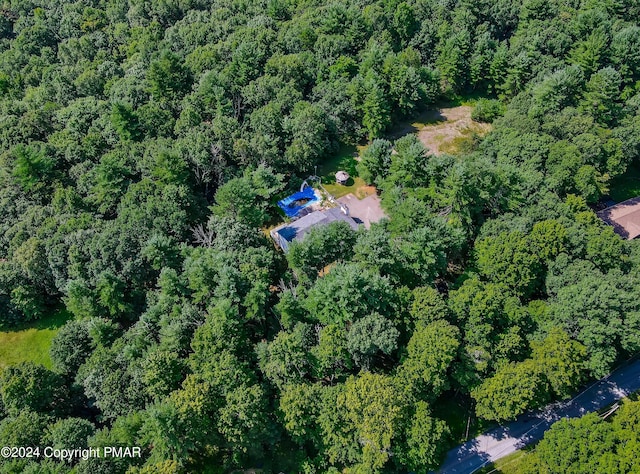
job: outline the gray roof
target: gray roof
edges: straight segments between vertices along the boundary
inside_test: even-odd
[[[326,225],[332,222],[343,221],[349,224],[352,229],[357,230],[359,225],[350,217],[344,214],[339,206],[331,209],[316,211],[306,215],[288,224],[283,225],[271,231],[272,238],[287,252],[289,243],[295,240],[297,241],[302,240],[305,236],[313,227]]]

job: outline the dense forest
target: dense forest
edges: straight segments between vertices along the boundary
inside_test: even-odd
[[[0,446],[142,446],[143,457],[77,460],[1,459],[0,472],[103,474],[225,472],[254,468],[267,472],[424,473],[438,466],[445,451],[458,441],[440,407],[451,399],[472,407],[478,419],[502,421],[569,395],[586,381],[604,376],[619,362],[640,350],[640,245],[621,238],[592,211],[619,176],[640,163],[640,5],[634,0],[161,0],[5,0],[0,11],[0,321],[4,330],[66,308],[74,317],[58,332],[51,349],[52,369],[24,362],[0,373]],[[284,255],[265,235],[264,229],[282,220],[274,204],[344,144],[368,144],[358,164],[359,176],[376,187],[389,220],[357,232],[339,223],[316,229]],[[476,96],[475,120],[492,122],[493,132],[460,154],[432,156],[412,133],[391,141],[387,130],[435,103]],[[601,461],[609,473],[638,469],[638,457],[605,451]],[[611,446],[630,427],[603,428]]]

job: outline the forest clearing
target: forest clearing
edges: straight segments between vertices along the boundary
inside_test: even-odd
[[[59,311],[40,320],[5,330],[0,332],[0,369],[23,362],[31,362],[51,368],[51,361],[49,353],[52,341],[59,328],[70,319],[71,315],[63,311]]]
[[[430,111],[419,119],[421,127],[417,130],[418,138],[425,146],[429,152],[438,155],[445,153],[459,153],[466,146],[467,150],[472,148],[471,142],[475,138],[483,138],[491,129],[491,124],[477,122],[471,119],[472,106],[443,107],[435,111]]]

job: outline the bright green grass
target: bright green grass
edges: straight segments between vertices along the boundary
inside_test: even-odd
[[[321,179],[322,184],[330,194],[337,198],[341,197],[347,194],[352,193],[360,198],[364,197],[359,190],[367,185],[358,175],[356,168],[357,161],[356,159],[359,149],[355,146],[343,144],[334,156],[326,158],[318,167],[317,172]],[[336,183],[335,177],[335,173],[340,170],[345,171],[351,176],[346,185],[340,185]]]
[[[323,184],[326,190],[336,198],[339,198],[348,194],[351,193],[355,195],[359,198],[364,197],[360,189],[367,185],[361,178],[357,177],[351,177],[346,185],[340,185],[335,183],[335,177],[333,184]]]
[[[478,474],[519,474],[523,471],[520,467],[523,462],[529,454],[526,450],[518,450],[502,458],[478,471]]]
[[[610,195],[613,200],[617,202],[621,202],[635,197],[640,196],[640,163],[633,163],[624,174],[613,179],[610,184]]]
[[[21,362],[29,361],[40,364],[50,368],[51,364],[49,353],[51,342],[58,330],[72,316],[65,310],[60,310],[40,320],[18,326],[9,330],[0,332],[0,369]]]

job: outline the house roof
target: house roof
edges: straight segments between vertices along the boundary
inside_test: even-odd
[[[343,213],[340,207],[331,208],[331,209],[316,211],[306,215],[290,223],[281,226],[271,231],[271,235],[282,248],[286,251],[290,242],[302,240],[305,236],[313,227],[326,225],[332,222],[343,221],[350,225],[351,229],[358,230],[358,224],[350,217]]]
[[[596,214],[606,223],[614,227],[614,231],[624,238],[630,240],[640,236],[640,197],[636,197],[607,208]]]

